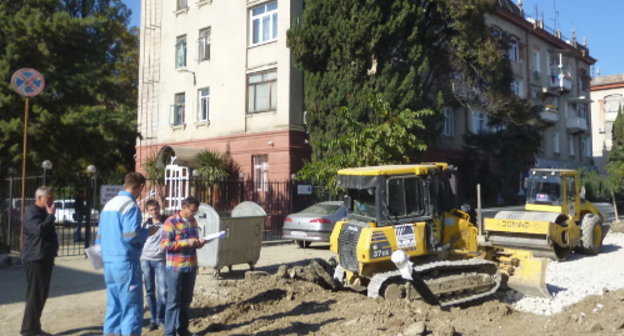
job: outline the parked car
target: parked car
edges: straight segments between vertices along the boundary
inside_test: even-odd
[[[61,223],[65,225],[69,225],[76,222],[75,213],[75,201],[72,199],[62,199],[60,200],[55,200],[55,208],[56,208],[55,212],[56,222]]]
[[[313,242],[329,242],[330,235],[336,222],[346,217],[347,211],[342,201],[329,201],[327,202],[321,202],[311,206],[299,212],[288,215],[284,220],[283,235],[284,239],[291,239],[298,245],[303,248],[308,247]]]

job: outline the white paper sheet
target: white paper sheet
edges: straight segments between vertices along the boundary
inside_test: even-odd
[[[219,231],[219,232],[208,234],[207,235],[202,238],[207,242],[220,238],[225,237],[226,233],[225,231]]]

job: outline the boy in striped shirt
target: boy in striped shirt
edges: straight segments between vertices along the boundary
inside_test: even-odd
[[[193,334],[188,331],[189,318],[188,314],[194,288],[197,268],[197,260],[196,249],[203,247],[205,241],[199,237],[198,227],[194,217],[199,207],[199,201],[191,196],[182,201],[182,209],[176,214],[168,218],[162,227],[161,244],[166,252],[166,276],[167,300],[165,318],[165,336],[189,336]]]

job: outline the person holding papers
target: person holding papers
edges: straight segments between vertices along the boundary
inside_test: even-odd
[[[196,249],[203,247],[206,241],[199,237],[198,226],[194,217],[199,207],[199,201],[191,196],[182,201],[181,210],[166,220],[162,228],[161,243],[166,252],[166,283],[167,293],[165,319],[165,336],[184,336],[195,335],[188,330],[189,320],[188,313],[193,294],[197,269],[197,258]]]

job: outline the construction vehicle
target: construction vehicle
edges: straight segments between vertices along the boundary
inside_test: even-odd
[[[527,197],[524,211],[500,211],[492,218],[485,218],[483,226],[485,241],[494,246],[530,251],[536,257],[544,257],[554,260],[564,259],[570,252],[575,251],[591,255],[599,253],[602,247],[603,236],[606,232],[603,223],[604,218],[592,203],[583,199],[576,171],[567,169],[531,169],[527,181]]]
[[[421,164],[349,168],[338,171],[338,184],[346,190],[345,202],[348,212],[346,219],[336,223],[330,237],[330,249],[339,256],[334,279],[351,288],[367,292],[369,297],[404,298],[421,298],[428,302],[445,306],[463,303],[487,296],[495,292],[501,284],[501,275],[494,252],[481,250],[477,243],[478,230],[470,221],[470,216],[465,212],[455,208],[455,196],[450,182],[453,171],[444,163],[427,163]]]

